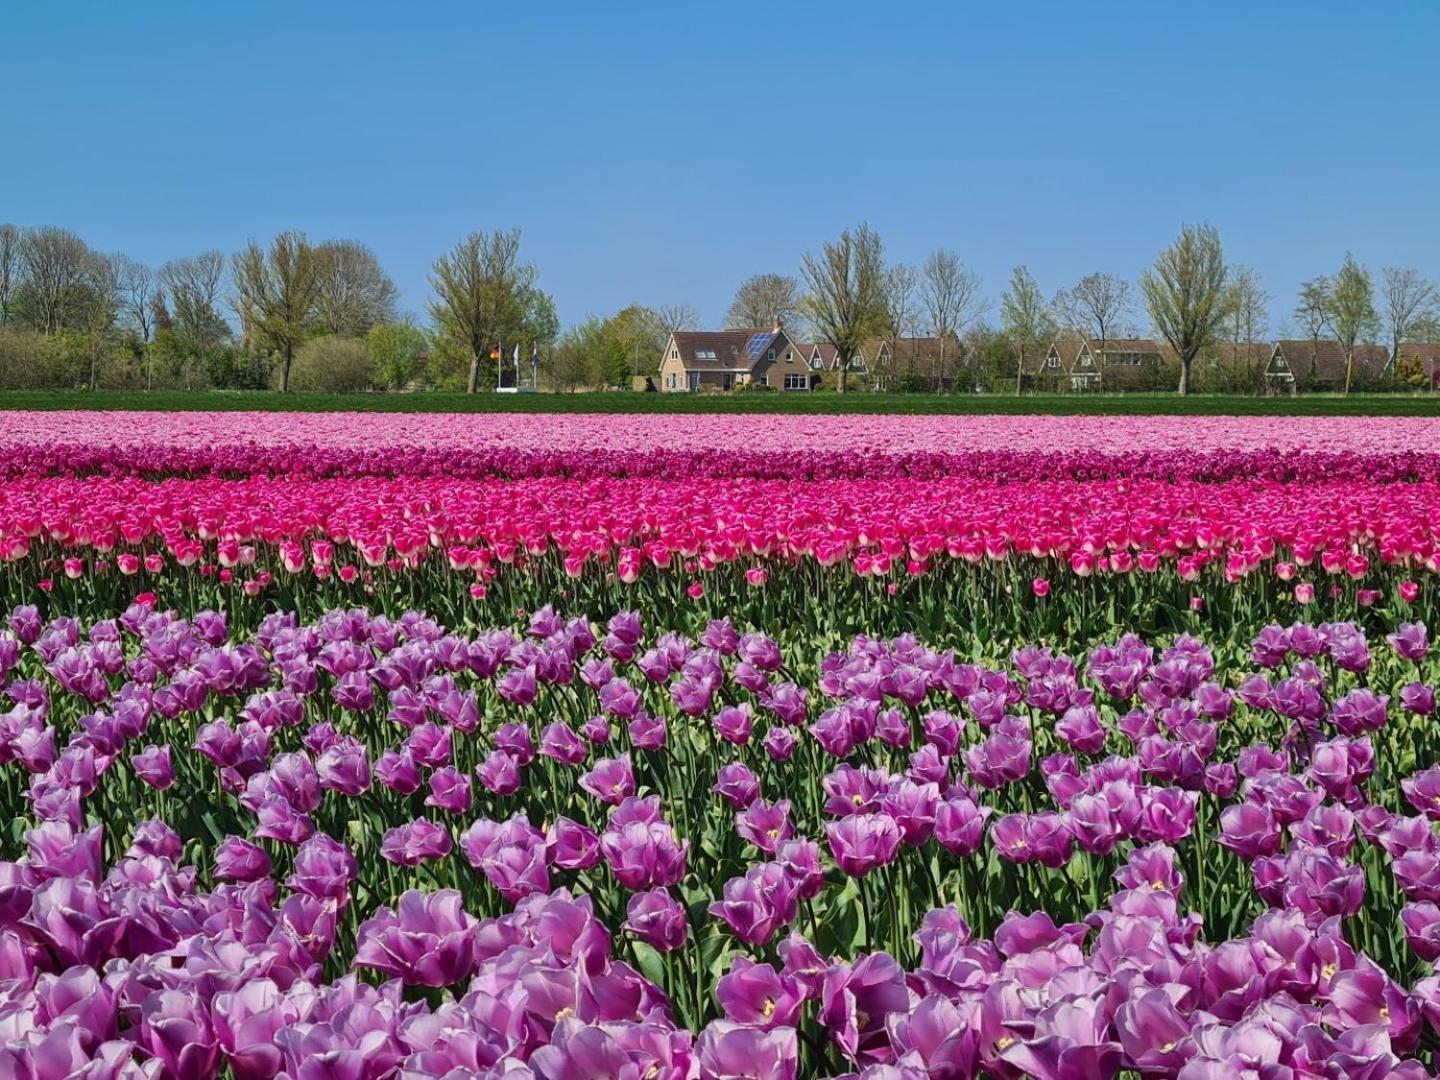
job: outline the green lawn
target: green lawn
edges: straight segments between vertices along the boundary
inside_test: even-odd
[[[1059,395],[1052,394],[940,395],[817,392],[722,395],[613,393],[503,395],[442,393],[329,395],[264,392],[172,391],[159,392],[0,391],[0,409],[50,410],[65,409],[117,410],[455,412],[735,413],[864,414],[1023,414],[1362,416],[1420,415],[1440,417],[1440,395],[1317,395],[1275,398],[1200,395],[1182,399],[1173,394]]]

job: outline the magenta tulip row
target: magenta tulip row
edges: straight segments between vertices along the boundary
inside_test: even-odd
[[[1021,485],[965,480],[819,481],[807,482],[674,479],[478,481],[411,477],[403,479],[205,478],[151,482],[135,477],[23,477],[0,486],[0,558],[13,562],[33,553],[76,557],[73,577],[98,558],[131,573],[147,568],[146,553],[183,566],[204,561],[229,566],[261,560],[265,569],[327,573],[349,564],[398,569],[437,559],[486,577],[554,551],[574,577],[594,566],[627,582],[654,568],[698,573],[732,562],[747,567],[848,564],[863,575],[919,574],[938,564],[1031,558],[1072,573],[1149,573],[1166,566],[1192,581],[1212,566],[1234,581],[1254,573],[1361,580],[1382,564],[1413,577],[1440,568],[1440,483],[1381,484],[1334,481],[1294,484],[1252,482],[1050,481]]]

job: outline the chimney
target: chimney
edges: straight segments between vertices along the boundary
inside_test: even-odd
[[[775,317],[773,322],[772,333],[779,333],[783,331],[783,319],[778,313]]]

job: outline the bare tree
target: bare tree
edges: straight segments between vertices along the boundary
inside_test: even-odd
[[[806,308],[816,333],[837,350],[838,392],[846,393],[848,368],[864,341],[882,325],[885,318],[885,274],[883,244],[878,234],[863,223],[852,229],[846,229],[837,240],[823,245],[819,254],[806,252],[803,259],[803,272],[809,293]]]
[[[314,248],[318,281],[317,316],[319,322],[331,335],[352,337],[364,336],[375,326],[394,321],[398,310],[398,290],[370,249],[356,240],[336,240],[323,243]]]
[[[89,389],[97,390],[99,362],[109,343],[108,333],[114,324],[120,300],[120,279],[117,265],[113,257],[91,250],[84,261],[82,281],[75,290],[71,317],[78,328],[83,328],[88,335],[89,367]]]
[[[1114,275],[1098,272],[1086,276],[1070,289],[1062,289],[1056,295],[1052,305],[1058,318],[1064,326],[1081,336],[1098,340],[1102,353],[1117,325],[1129,310],[1131,289],[1128,282]]]
[[[883,299],[885,318],[885,334],[892,339],[913,335],[919,314],[917,290],[920,276],[914,267],[901,263],[888,268],[885,272],[883,286]]]
[[[726,317],[726,326],[732,328],[768,328],[796,317],[802,311],[802,299],[798,282],[792,276],[770,273],[754,275],[742,283],[735,295]]]
[[[159,271],[161,291],[167,296],[169,307],[163,313],[183,340],[199,351],[214,347],[230,337],[230,328],[220,310],[226,282],[227,260],[221,251],[211,250],[194,256],[173,260],[164,264]],[[156,311],[156,325],[159,330],[161,311]]]
[[[1436,313],[1438,295],[1435,285],[1422,277],[1414,268],[1388,267],[1382,270],[1384,294],[1384,320],[1390,341],[1390,357],[1392,364],[1397,360],[1401,343],[1407,340],[1416,323],[1427,315]]]
[[[481,357],[493,346],[501,346],[506,336],[518,334],[524,319],[524,301],[537,275],[533,266],[519,262],[520,229],[487,233],[478,230],[464,239],[450,252],[436,259],[429,279],[436,296],[429,309],[444,334],[471,356],[466,391],[477,392]]]
[[[1334,276],[1330,296],[1329,324],[1345,356],[1346,366],[1345,371],[1344,392],[1347,396],[1352,386],[1354,353],[1357,344],[1374,336],[1379,330],[1379,318],[1374,305],[1374,291],[1372,278],[1368,270],[1357,263],[1348,251],[1341,268]]]
[[[66,229],[52,226],[42,226],[23,231],[19,247],[22,288],[32,325],[48,335],[76,321],[78,307],[83,306],[82,292],[87,274],[92,268],[90,249],[78,235]]]
[[[1178,393],[1183,396],[1189,394],[1191,366],[1196,355],[1215,341],[1223,326],[1226,314],[1225,296],[1226,274],[1222,244],[1217,230],[1207,225],[1195,226],[1185,225],[1175,242],[1158,256],[1154,268],[1145,272],[1140,282],[1152,324],[1171,346],[1181,365]]]
[[[142,343],[150,341],[154,324],[154,301],[157,285],[155,275],[149,267],[123,254],[117,254],[110,257],[114,267],[120,311],[124,321],[136,334]]]
[[[23,231],[14,224],[0,223],[0,325],[9,324],[16,295],[21,282],[22,268],[21,252]]]
[[[665,338],[678,331],[693,330],[699,326],[699,316],[694,307],[687,303],[677,303],[673,304],[662,304],[651,309]]]
[[[1313,378],[1316,368],[1316,357],[1320,340],[1324,337],[1329,325],[1332,283],[1329,277],[1323,275],[1302,283],[1293,315],[1310,342],[1310,366],[1308,376]]]
[[[919,298],[927,316],[931,331],[939,341],[939,361],[941,372],[945,370],[945,350],[951,337],[957,338],[982,313],[984,306],[979,297],[980,277],[966,268],[956,253],[938,248],[928,256],[921,270]]]
[[[1237,265],[1229,268],[1226,292],[1227,329],[1231,344],[1231,363],[1236,366],[1240,361],[1240,345],[1259,341],[1268,331],[1268,306],[1272,298],[1261,286],[1259,276],[1250,268]],[[1252,385],[1259,382],[1259,373],[1253,370],[1246,372]],[[1251,350],[1246,350],[1246,364],[1253,364],[1255,358]]]
[[[315,255],[303,232],[288,231],[278,234],[267,250],[253,240],[234,259],[235,307],[247,331],[282,355],[280,392],[288,392],[291,370],[296,350],[303,341],[315,317],[319,288]]]
[[[1055,328],[1054,316],[1038,284],[1025,265],[1013,268],[1010,287],[1002,294],[1000,311],[1003,330],[1016,350],[1016,394],[1020,393],[1023,387],[1023,375],[1027,352],[1035,345],[1051,336]]]

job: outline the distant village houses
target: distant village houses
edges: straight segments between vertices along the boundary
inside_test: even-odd
[[[840,364],[837,349],[829,343],[799,341],[780,323],[769,328],[673,332],[667,340],[654,388],[662,392],[730,391],[744,387],[763,387],[782,392],[807,392],[835,382]],[[1116,392],[1167,389],[1173,382],[1177,362],[1167,344],[1154,338],[1124,337],[1109,338],[1063,337],[1034,344],[1018,359],[1021,389],[1054,392]],[[1347,363],[1344,349],[1334,340],[1285,339],[1272,341],[1219,341],[1195,361],[1196,370],[1225,374],[1227,389],[1276,394],[1344,389]],[[867,341],[850,360],[846,376],[877,390],[964,390],[965,348],[956,338],[897,337]],[[1352,383],[1363,388],[1394,378],[1440,390],[1440,343],[1405,342],[1393,358],[1384,345],[1356,345],[1352,358]]]

